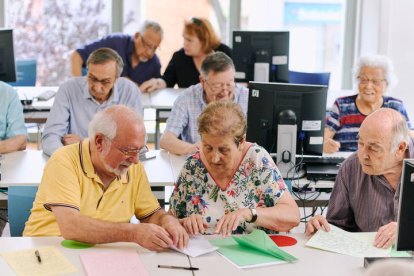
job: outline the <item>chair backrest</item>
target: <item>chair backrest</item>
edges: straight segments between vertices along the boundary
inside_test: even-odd
[[[309,73],[305,72],[289,71],[289,83],[302,84],[324,85],[329,86],[330,74],[329,72],[319,73]]]
[[[10,82],[9,84],[13,86],[35,86],[36,82],[37,72],[37,61],[34,59],[28,59],[26,60],[16,60],[16,82]]]
[[[12,237],[22,236],[26,221],[28,220],[38,188],[37,186],[10,186],[8,189],[8,214],[10,230],[10,233]]]

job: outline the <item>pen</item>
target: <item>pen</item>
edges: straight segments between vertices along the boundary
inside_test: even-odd
[[[38,263],[41,263],[42,262],[39,251],[37,249],[35,252],[35,256],[37,257]]]
[[[195,270],[199,270],[199,268],[195,267],[190,267],[178,266],[162,265],[158,265],[158,268],[162,268],[177,269],[192,270],[192,271]]]

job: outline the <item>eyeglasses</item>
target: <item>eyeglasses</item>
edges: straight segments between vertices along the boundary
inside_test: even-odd
[[[381,85],[383,81],[387,81],[384,79],[370,79],[363,77],[358,77],[359,81],[359,83],[363,85],[367,85],[370,82],[372,82],[373,85],[377,86]]]
[[[126,158],[136,157],[140,154],[148,152],[148,147],[145,145],[141,148],[123,147],[120,147],[112,140],[108,139],[114,147],[122,153]]]
[[[104,86],[107,86],[108,87],[112,85],[114,81],[115,80],[109,79],[101,79],[101,80],[90,74],[88,74],[88,78],[91,82],[96,83],[100,83]]]
[[[205,81],[212,91],[217,92],[219,92],[225,89],[228,90],[233,90],[235,87],[235,83],[234,81],[226,83],[221,83],[215,82],[217,83],[212,83],[210,84],[207,79]]]
[[[140,37],[143,45],[145,49],[151,51],[151,52],[155,52],[157,50],[158,46],[159,45],[155,46],[154,46],[150,44],[146,41],[142,35]]]

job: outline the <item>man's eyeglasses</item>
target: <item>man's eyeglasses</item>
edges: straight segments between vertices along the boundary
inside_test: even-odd
[[[234,81],[226,83],[217,83],[219,82],[213,83],[209,83],[208,80],[205,80],[205,81],[212,91],[217,92],[219,92],[225,89],[228,90],[233,90],[235,87],[235,83]]]
[[[122,153],[125,157],[129,158],[133,157],[137,157],[138,155],[145,154],[147,151],[148,153],[148,148],[145,144],[145,146],[141,148],[124,147],[120,147],[112,140],[110,140],[108,139],[114,147]]]
[[[110,79],[101,79],[101,80],[96,78],[96,77],[90,74],[88,74],[88,78],[91,82],[96,83],[100,83],[104,86],[111,86],[113,84],[114,80]]]
[[[145,49],[151,51],[151,52],[155,52],[157,50],[158,46],[159,45],[155,46],[154,46],[150,44],[146,41],[142,35],[140,37],[143,45]]]
[[[359,83],[363,85],[367,85],[370,81],[371,83],[372,81],[373,85],[377,86],[381,85],[383,81],[387,81],[384,79],[370,79],[363,77],[358,77]]]

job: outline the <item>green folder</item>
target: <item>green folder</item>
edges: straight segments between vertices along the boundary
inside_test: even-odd
[[[228,238],[220,239],[210,240],[211,243],[219,248],[218,251],[237,266],[242,268],[267,265],[288,262],[292,262],[297,260],[297,258],[281,250],[269,237],[263,230],[254,230],[253,232],[247,235],[239,236],[233,236]]]

